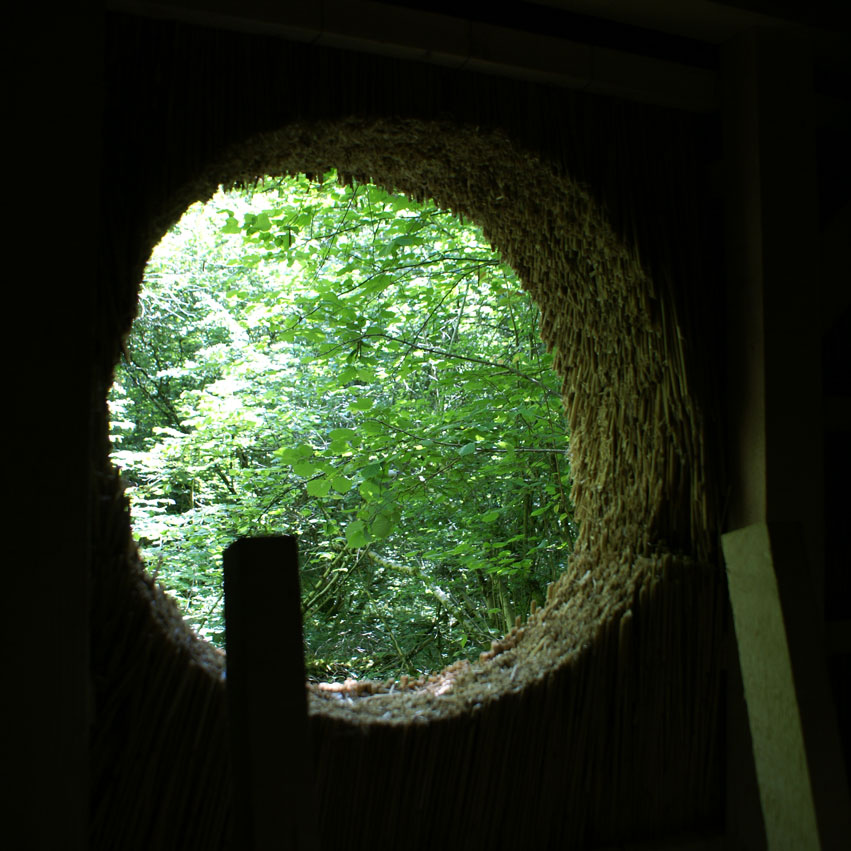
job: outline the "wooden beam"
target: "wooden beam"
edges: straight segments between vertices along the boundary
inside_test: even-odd
[[[224,554],[224,577],[227,659],[227,694],[234,787],[234,847],[254,851],[319,848],[313,811],[313,773],[307,713],[296,539],[290,536],[238,539]]]
[[[817,548],[823,536],[821,494],[822,453],[820,331],[818,306],[819,272],[812,74],[806,42],[771,31],[751,34],[726,46],[722,54],[723,110],[725,161],[728,295],[727,308],[728,369],[732,494],[728,527],[739,528],[761,520],[795,521],[804,516],[810,564],[818,582],[822,558]],[[789,391],[794,387],[795,405],[789,405]]]
[[[318,0],[310,4],[294,0],[245,0],[237,5],[231,0],[107,0],[108,9],[144,16],[181,20],[201,25],[266,34],[318,45],[376,54],[617,96],[648,103],[696,111],[710,111],[716,107],[716,71],[651,57],[463,18],[367,0]]]

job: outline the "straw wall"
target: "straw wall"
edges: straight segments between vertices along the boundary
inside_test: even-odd
[[[557,90],[276,41],[117,18],[110,21],[104,276],[101,285],[103,395],[122,335],[129,327],[142,266],[152,245],[191,201],[209,196],[217,185],[274,173],[336,169],[348,179],[370,180],[418,198],[429,198],[476,221],[517,272],[542,309],[544,340],[555,348],[571,430],[573,493],[582,532],[566,575],[552,587],[548,603],[479,660],[392,690],[372,685],[309,694],[317,776],[318,827],[326,844],[425,847],[583,846],[710,824],[719,816],[719,654],[723,590],[715,558],[715,488],[705,347],[705,275],[699,228],[700,123],[688,117]],[[228,762],[220,656],[188,632],[171,604],[138,565],[120,484],[107,463],[105,416],[94,464],[102,472],[98,522],[94,534],[93,673],[97,695],[94,751],[93,838],[102,847],[217,848],[229,843]]]

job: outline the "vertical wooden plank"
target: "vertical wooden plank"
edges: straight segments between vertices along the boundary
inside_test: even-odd
[[[805,39],[768,30],[749,33],[725,46],[723,53],[725,171],[727,176],[726,247],[728,281],[727,310],[728,368],[727,372],[731,491],[728,528],[737,529],[762,521],[803,523],[808,563],[819,592],[823,581],[823,450],[821,368],[821,334],[819,314],[818,213],[811,56]],[[789,404],[790,388],[794,388],[795,403]]]
[[[743,686],[767,844],[770,849],[833,848],[847,843],[847,785],[839,759],[836,726],[823,658],[823,446],[817,246],[818,215],[811,55],[806,39],[794,33],[768,30],[744,33],[723,47],[722,56],[723,113],[726,181],[727,341],[727,396],[730,493],[724,549]],[[728,825],[738,824],[737,839],[763,828],[743,809],[739,795],[729,798]],[[728,750],[729,778],[751,772],[751,754]]]
[[[257,851],[318,848],[318,834],[313,818],[313,776],[307,713],[298,571],[297,540],[293,537],[242,538],[228,548],[224,556],[224,576],[227,658],[227,692],[234,789],[235,847]]]
[[[759,523],[725,534],[722,540],[758,780],[769,849],[796,851],[845,848],[851,832],[848,791],[822,646],[812,625],[816,618],[814,591],[808,577],[801,533],[794,525]]]
[[[758,524],[723,535],[723,541],[742,677],[750,724],[760,794],[769,849],[819,851],[817,823],[791,662],[766,525]]]

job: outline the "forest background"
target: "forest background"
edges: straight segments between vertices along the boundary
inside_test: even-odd
[[[148,569],[167,588],[199,635],[224,646],[221,553],[238,536],[273,534],[298,535],[307,672],[312,678],[389,677],[427,673],[485,649],[546,595],[546,586],[562,572],[576,534],[569,495],[568,434],[552,359],[539,338],[537,308],[478,228],[451,213],[368,184],[341,185],[333,171],[317,182],[300,174],[218,194],[206,205],[194,204],[156,248],[146,269],[139,311],[110,395],[112,456],[128,486],[133,529]]]

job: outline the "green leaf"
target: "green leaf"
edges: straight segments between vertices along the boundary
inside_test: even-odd
[[[341,494],[345,494],[352,488],[353,480],[342,475],[339,475],[332,478],[331,485],[335,491]]]
[[[310,480],[306,486],[307,492],[310,496],[317,497],[326,497],[331,489],[331,481],[324,477]]]
[[[321,469],[315,465],[304,461],[293,464],[292,468],[294,473],[299,476],[306,478],[313,476]]]
[[[375,294],[385,290],[395,282],[394,278],[390,275],[384,274],[380,274],[365,282],[361,286],[361,290],[369,294]]]
[[[361,548],[367,545],[368,541],[365,531],[364,523],[360,520],[355,520],[348,524],[345,530],[345,533],[348,546],[352,548]]]
[[[371,501],[380,495],[380,486],[370,478],[360,483],[358,490],[360,494],[367,502]]]
[[[382,513],[375,518],[370,526],[370,530],[373,536],[378,539],[383,539],[389,536],[395,525],[395,521],[393,515],[389,513]]]
[[[314,455],[314,451],[313,447],[307,444],[301,444],[296,447],[285,447],[275,450],[273,454],[282,460],[282,462],[288,464],[294,464],[307,459]]]
[[[539,516],[547,512],[553,507],[554,503],[549,503],[548,505],[542,506],[535,510],[531,512],[530,516],[535,517]]]
[[[412,236],[402,236],[395,238],[392,242],[393,247],[401,247],[423,245],[425,241],[421,238]]]
[[[374,405],[374,400],[367,397],[361,397],[357,400],[349,404],[349,409],[355,412],[364,412],[370,410]]]
[[[346,428],[338,428],[330,430],[329,435],[330,441],[354,442],[358,442],[358,433],[352,429]]]
[[[469,442],[461,447],[457,450],[457,454],[463,456],[470,455],[476,451],[477,445],[475,442]]]

